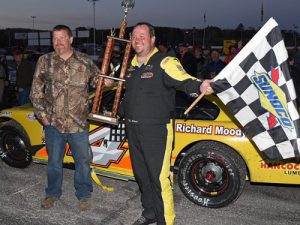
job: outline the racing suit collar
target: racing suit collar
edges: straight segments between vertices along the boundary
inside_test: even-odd
[[[149,55],[144,63],[144,65],[146,65],[151,57],[156,53],[158,52],[158,49],[155,47],[151,54]],[[137,58],[137,57],[136,54],[132,60],[131,65],[133,66],[137,66],[138,65]]]

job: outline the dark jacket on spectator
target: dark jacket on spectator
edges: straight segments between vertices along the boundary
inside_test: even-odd
[[[226,65],[226,63],[221,60],[217,60],[219,61],[212,61],[208,63],[203,72],[201,76],[201,78],[206,79],[211,79],[221,71]]]
[[[16,80],[16,87],[19,88],[24,88],[30,86],[31,86],[33,77],[33,72],[34,74],[33,68],[30,62],[26,61],[27,60],[22,60],[18,66],[17,65]]]
[[[192,53],[188,52],[186,52],[183,57],[181,63],[185,71],[189,74],[195,77],[197,76],[197,64],[198,64],[197,60]]]

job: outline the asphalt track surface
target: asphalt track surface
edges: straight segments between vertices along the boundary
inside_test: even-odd
[[[46,210],[40,209],[40,203],[44,196],[44,191],[46,180],[46,166],[32,163],[27,169],[19,169],[10,167],[0,160],[0,225],[130,225],[138,218],[141,212],[140,195],[137,184],[131,181],[130,182],[122,181],[101,177],[102,182],[107,185],[116,188],[113,192],[104,191],[95,184],[92,201],[92,208],[88,211],[80,212],[78,208],[78,202],[74,195],[73,180],[74,170],[64,168],[63,195],[53,208]],[[287,224],[290,225],[300,225],[300,186],[264,185],[250,184],[248,181],[244,190],[240,198],[235,202],[226,207],[217,209],[212,209],[200,207],[187,200],[180,190],[177,184],[175,184],[174,191],[175,208],[177,217],[175,223],[177,225],[279,225]]]

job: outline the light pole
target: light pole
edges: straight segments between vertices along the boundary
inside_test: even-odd
[[[32,28],[34,31],[35,24],[35,20],[36,16],[31,16],[32,20]]]
[[[93,4],[93,31],[94,29],[93,36],[93,42],[94,46],[93,50],[94,48],[93,52],[94,54],[93,59],[95,59],[96,53],[96,47],[95,32],[96,32],[95,25],[95,5],[96,1],[100,1],[98,0],[87,0],[88,2],[92,2]]]
[[[202,47],[203,49],[204,47],[205,42],[205,38],[206,24],[206,10],[204,13],[203,19],[204,25],[203,32]]]
[[[296,29],[299,27],[297,25],[293,24],[294,33],[293,31],[294,35],[294,47],[297,47],[297,40]]]

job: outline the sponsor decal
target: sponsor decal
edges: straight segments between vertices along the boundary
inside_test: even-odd
[[[279,68],[273,69],[272,67],[271,72],[271,77],[266,73],[255,73],[255,75],[251,77],[251,79],[259,92],[259,96],[262,107],[267,110],[270,114],[268,118],[267,118],[269,129],[273,128],[277,125],[278,121],[282,126],[290,129],[294,128],[291,118],[288,112],[286,98],[285,94],[282,89],[278,88],[279,72]]]
[[[261,161],[260,164],[260,168],[263,169],[268,169],[277,170],[284,171],[282,172],[286,175],[291,175],[291,176],[295,175],[299,175],[300,177],[300,163],[295,161],[296,162],[288,162],[284,163],[284,161],[278,162],[273,162]]]
[[[199,96],[197,93],[190,93],[190,97],[191,97],[195,98]]]
[[[167,57],[163,59],[161,63],[162,65],[166,65],[170,59],[171,58]]]
[[[300,165],[298,164],[289,163],[285,164],[275,165],[277,164],[270,164],[265,162],[261,162],[261,168],[276,169],[280,169],[295,170],[299,170],[300,172]]]
[[[216,135],[229,136],[235,136],[240,137],[244,136],[244,134],[241,129],[237,128],[227,128],[223,126],[215,126],[215,133]]]
[[[188,133],[203,134],[212,134],[212,125],[205,127],[207,126],[197,126],[192,124],[188,125],[184,123],[176,123],[176,132],[184,133]]]
[[[0,114],[6,116],[11,116],[12,114],[12,112],[6,111],[1,111]]]
[[[141,78],[143,79],[147,78],[146,79],[152,78],[154,76],[153,71],[153,65],[146,65],[146,66],[143,73],[141,74]]]
[[[127,72],[125,76],[125,78],[130,78],[132,76],[132,72],[135,70],[133,66],[131,64],[130,66],[127,70]]]
[[[33,121],[37,120],[33,112],[29,113],[27,116],[28,120]]]
[[[241,129],[237,128],[229,128],[219,125],[218,125],[198,126],[193,124],[180,123],[176,123],[176,132],[181,133],[198,134],[217,135],[223,136],[227,136],[244,137],[245,135]]]
[[[142,72],[141,78],[143,79],[147,78],[146,79],[152,78],[154,76],[153,72],[144,72],[143,74]]]
[[[177,65],[177,69],[180,71],[185,71],[183,67],[181,66],[183,65]]]
[[[146,65],[145,70],[146,71],[152,71],[153,69],[153,65]]]

